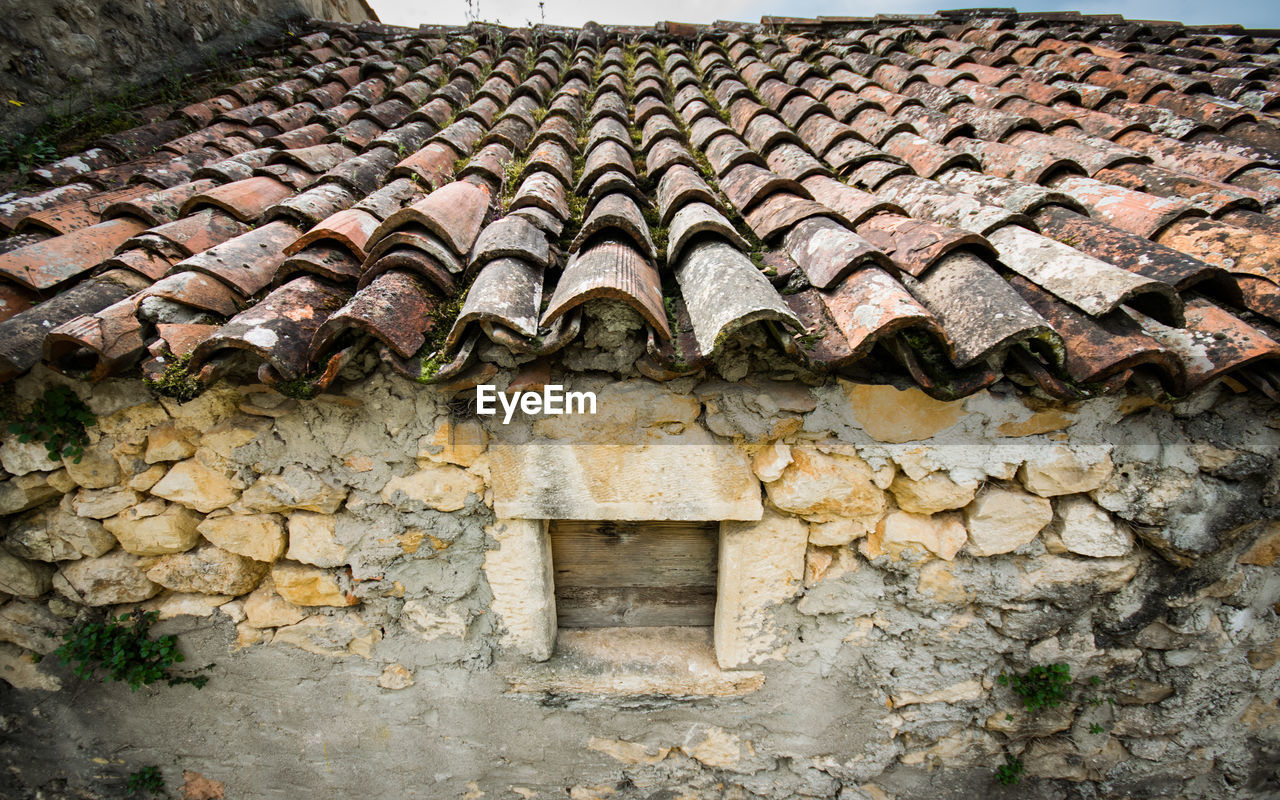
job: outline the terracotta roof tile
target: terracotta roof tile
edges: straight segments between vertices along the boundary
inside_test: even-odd
[[[512,32],[502,45],[486,30],[369,28],[305,37],[297,53],[260,59],[266,69],[159,122],[103,137],[85,151],[31,172],[31,190],[0,202],[0,373],[18,375],[42,356],[55,368],[91,381],[135,368],[154,375],[173,356],[194,351],[200,381],[248,366],[270,384],[299,379],[322,390],[366,347],[405,375],[466,387],[495,373],[489,341],[522,359],[545,357],[581,334],[583,311],[602,299],[628,304],[648,328],[640,372],[663,379],[715,366],[714,353],[746,328],[770,327],[782,354],[813,370],[897,369],[935,396],[962,396],[1013,372],[1057,397],[1081,397],[1153,375],[1167,392],[1181,394],[1230,373],[1271,394],[1280,308],[1280,130],[1275,39],[1206,38],[1172,23],[1159,29],[1069,14],[983,16],[979,10],[905,19],[882,17],[789,20],[801,36],[743,24]]]

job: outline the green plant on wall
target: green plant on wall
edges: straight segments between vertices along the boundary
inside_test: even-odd
[[[74,664],[73,673],[81,679],[91,680],[100,669],[112,680],[127,682],[133,691],[162,679],[173,685],[188,683],[200,689],[208,682],[206,675],[185,676],[173,674],[168,668],[186,659],[178,650],[176,636],[166,635],[152,639],[149,628],[158,618],[158,612],[135,612],[102,621],[83,620],[63,636],[63,643],[53,652],[63,664]]]
[[[75,392],[64,386],[55,386],[47,389],[29,412],[20,419],[8,425],[7,432],[17,435],[20,442],[27,443],[37,441],[44,443],[50,460],[55,461],[68,457],[79,463],[83,454],[83,448],[88,442],[87,427],[96,424],[96,418]]]
[[[995,777],[998,782],[1003,785],[1012,785],[1018,783],[1024,770],[1023,762],[1019,758],[1011,757],[1006,757],[1006,761],[995,770]]]
[[[1071,679],[1069,665],[1062,663],[1031,667],[1025,674],[1009,674],[1003,673],[997,677],[997,682],[1003,686],[1009,686],[1012,690],[1023,702],[1027,710],[1033,713],[1045,708],[1055,708],[1067,699]]]
[[[163,778],[157,766],[151,765],[129,774],[126,784],[126,791],[130,797],[144,794],[159,795],[163,793],[165,788]]]

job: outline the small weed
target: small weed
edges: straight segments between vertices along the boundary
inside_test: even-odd
[[[1033,713],[1045,708],[1055,708],[1067,699],[1071,681],[1069,665],[1061,663],[1044,666],[1032,666],[1025,675],[1001,673],[996,680],[1001,686],[1009,686],[1016,695],[1021,698],[1027,710]]]
[[[158,612],[135,612],[104,621],[81,621],[63,636],[63,643],[53,652],[64,665],[74,663],[73,673],[83,680],[91,680],[99,669],[105,671],[110,679],[128,683],[132,691],[162,679],[173,685],[188,683],[200,689],[207,683],[208,677],[203,675],[181,676],[169,672],[170,667],[185,660],[183,654],[178,652],[176,636],[167,635],[152,639],[149,634],[150,627],[158,618]],[[202,671],[213,667],[209,664]]]
[[[995,777],[998,782],[1003,785],[1013,785],[1018,783],[1024,770],[1023,762],[1019,758],[1007,757],[1005,763],[999,766],[995,772]]]
[[[15,170],[21,175],[25,175],[34,167],[54,160],[57,156],[57,150],[50,141],[43,137],[18,134],[0,142],[0,170]]]
[[[129,796],[133,796],[145,793],[156,795],[162,794],[165,790],[164,781],[158,767],[153,765],[145,767],[129,775],[126,784],[126,789]]]
[[[8,425],[7,432],[17,435],[20,442],[40,441],[44,443],[50,461],[57,461],[64,457],[71,457],[77,464],[82,459],[84,445],[88,444],[87,427],[96,424],[96,417],[73,390],[63,385],[47,388],[40,399],[24,417]]]
[[[190,373],[189,369],[192,353],[187,353],[168,364],[160,378],[154,380],[150,379],[143,380],[146,386],[161,395],[173,398],[181,402],[187,402],[195,398],[200,393],[200,386],[198,380]]]
[[[1089,733],[1095,735],[1102,734],[1105,730],[1102,725],[1096,723],[1092,723],[1089,728]]]

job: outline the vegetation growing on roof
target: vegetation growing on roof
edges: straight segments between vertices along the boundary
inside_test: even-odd
[[[430,313],[430,323],[426,332],[426,341],[417,354],[421,364],[419,382],[430,383],[441,368],[452,359],[445,351],[445,342],[449,332],[460,314],[469,290],[469,286],[457,292],[455,296],[437,305]]]
[[[172,357],[159,378],[155,379],[148,378],[144,379],[144,383],[148,388],[161,395],[175,399],[181,402],[187,402],[193,399],[200,393],[201,387],[196,377],[189,371],[192,353],[187,353],[180,357]]]
[[[42,396],[24,416],[7,426],[8,433],[17,435],[19,442],[26,443],[36,441],[44,444],[50,461],[58,461],[65,457],[73,459],[76,464],[81,461],[84,446],[89,443],[87,428],[96,424],[96,417],[75,392],[66,386],[54,386],[46,389]]]

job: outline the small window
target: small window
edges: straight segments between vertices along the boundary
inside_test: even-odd
[[[551,522],[550,530],[558,627],[569,628],[686,626],[709,627],[714,623],[717,583],[718,522],[629,522],[564,520]]]

